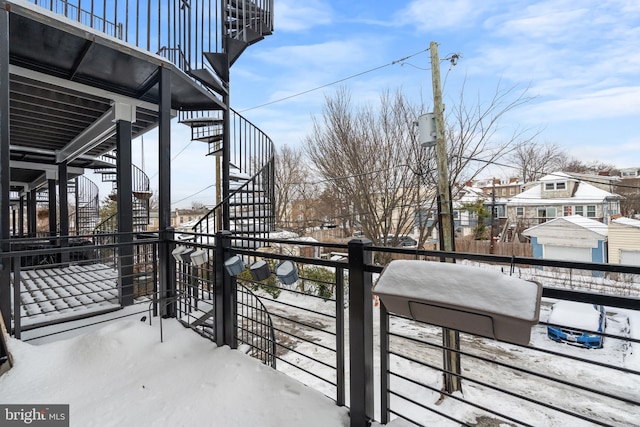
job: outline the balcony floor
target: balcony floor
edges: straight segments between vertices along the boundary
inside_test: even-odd
[[[112,310],[119,309],[117,284],[118,272],[112,268],[103,264],[82,265],[75,265],[64,267],[23,270],[20,275],[21,279],[20,309],[22,318],[21,327],[25,329],[69,320]]]

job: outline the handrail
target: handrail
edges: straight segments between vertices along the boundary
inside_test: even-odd
[[[247,42],[247,29],[262,35],[269,35],[273,30],[273,0],[129,0],[125,1],[83,0],[28,0],[36,5],[145,50],[159,54],[174,52],[168,58],[183,71],[187,72],[191,69],[205,68],[207,63],[204,53],[215,52],[223,52],[223,34]]]
[[[273,205],[273,180],[274,144],[270,138],[251,122],[231,108],[231,131],[230,140],[232,145],[230,149],[231,155],[231,162],[238,168],[239,172],[249,176],[246,182],[231,191],[227,197],[216,205],[202,218],[196,223],[192,229],[195,233],[204,234],[218,232],[217,215],[221,215],[223,205],[237,197],[246,194],[252,194],[254,198],[262,195],[267,199],[269,205]],[[274,220],[268,220],[267,228],[272,228]],[[270,217],[274,216],[272,207]],[[252,218],[247,215],[247,219]]]

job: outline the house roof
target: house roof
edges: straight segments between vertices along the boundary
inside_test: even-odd
[[[562,179],[567,179],[576,180],[576,178],[564,172],[554,172],[554,173],[546,175],[539,179],[539,181],[543,182],[548,181],[556,181]]]
[[[562,204],[569,204],[592,203],[602,202],[606,199],[618,199],[622,198],[621,196],[598,188],[585,182],[579,180],[577,189],[572,197],[558,198],[542,198],[542,185],[537,185],[511,198],[508,203],[510,205],[538,205],[543,204],[547,205]],[[576,180],[566,173],[559,172],[544,177],[540,179],[541,182],[555,181],[565,177],[571,180]]]
[[[587,230],[597,234],[603,237],[607,237],[608,233],[608,226],[599,221],[584,217],[580,215],[573,215],[571,216],[560,217],[524,230],[522,234],[526,236],[536,236],[538,230],[542,229],[546,229],[549,227],[556,227],[561,226],[566,228],[567,225],[572,226],[576,226]]]
[[[621,218],[614,219],[612,222],[617,224],[639,228],[640,228],[640,220],[633,219],[625,217],[619,217]]]

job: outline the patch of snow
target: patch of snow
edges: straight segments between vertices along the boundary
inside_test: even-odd
[[[549,323],[568,327],[597,332],[599,324],[599,311],[591,304],[569,301],[557,301],[554,305],[549,318]]]
[[[15,366],[0,378],[3,404],[32,402],[54,404],[69,404],[71,426],[204,426],[209,425],[232,426],[310,426],[327,427],[348,425],[347,408],[336,406],[334,402],[316,391],[238,351],[225,347],[219,348],[174,321],[164,323],[164,342],[160,343],[158,322],[153,326],[134,320],[120,320],[94,331],[62,341],[37,346],[10,338],[9,345],[15,361]]]

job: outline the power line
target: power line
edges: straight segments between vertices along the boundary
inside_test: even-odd
[[[317,87],[282,98],[262,104],[239,111],[241,113],[260,108],[277,103],[297,97],[318,90],[367,74],[399,63],[403,63],[407,60],[422,53],[429,51],[429,47],[425,49],[410,55],[380,66],[364,71],[355,74]]]
[[[172,202],[172,205],[182,202],[205,191],[206,190],[214,186],[216,184],[212,184],[184,198],[174,202]]]

